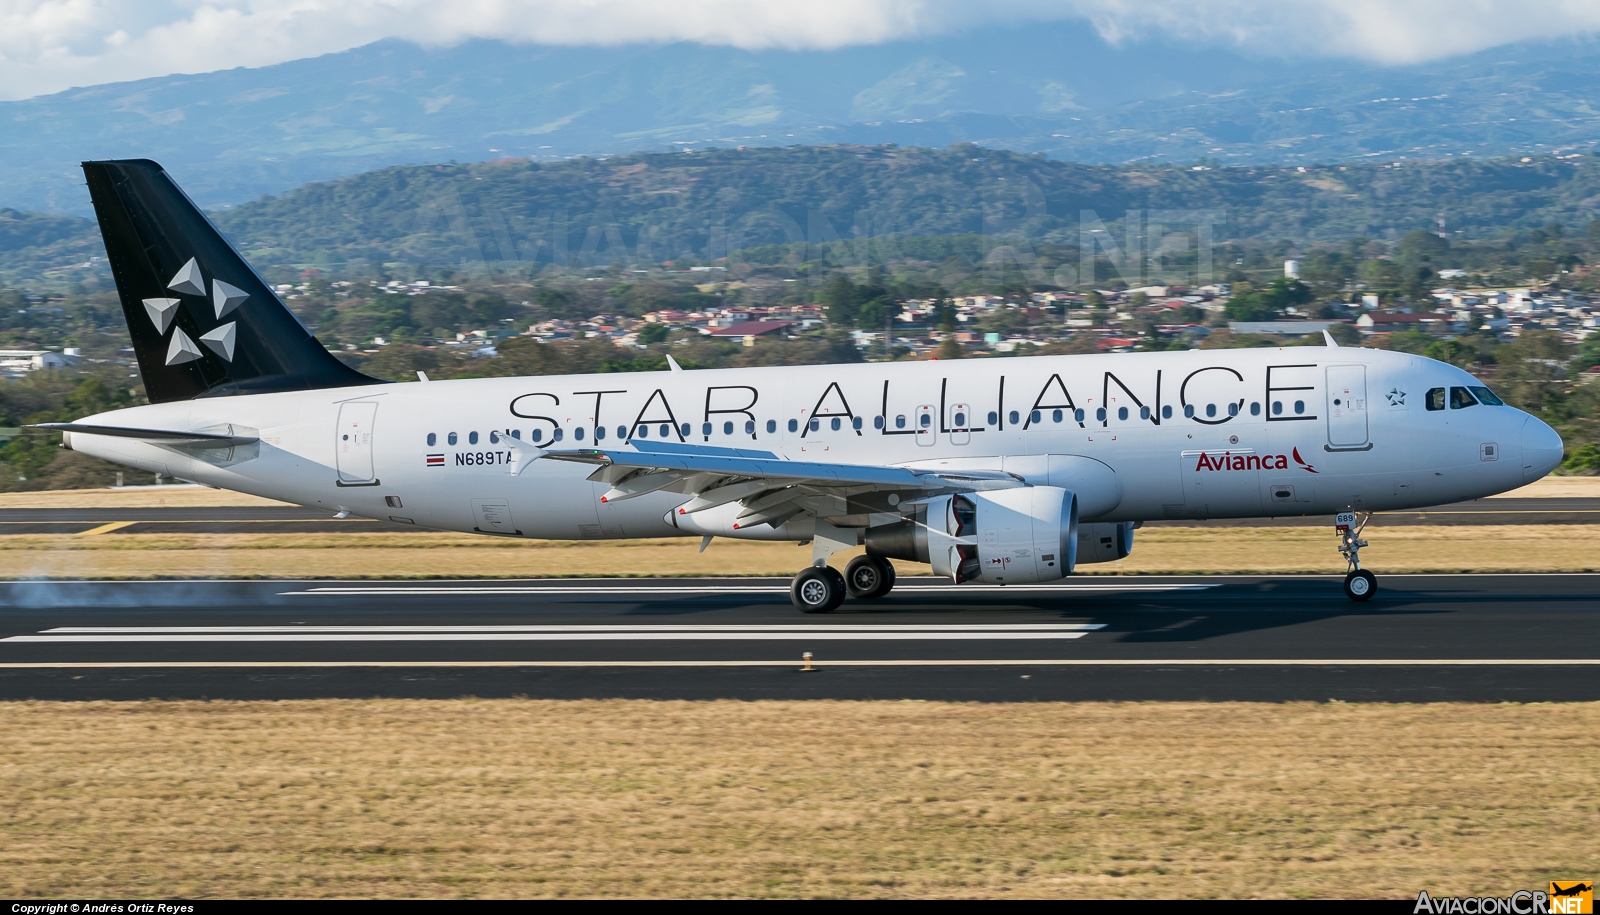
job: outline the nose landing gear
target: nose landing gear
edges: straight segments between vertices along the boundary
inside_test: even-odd
[[[1345,594],[1352,600],[1362,602],[1370,599],[1377,591],[1377,579],[1373,573],[1360,567],[1359,549],[1368,545],[1367,541],[1360,539],[1360,535],[1373,515],[1369,512],[1344,512],[1336,515],[1335,526],[1340,538],[1339,552],[1346,558],[1349,570],[1344,581]]]

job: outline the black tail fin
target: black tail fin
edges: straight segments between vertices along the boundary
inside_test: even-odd
[[[315,389],[379,383],[341,363],[317,341],[156,162],[147,159],[82,163],[149,400],[157,403],[197,397]]]

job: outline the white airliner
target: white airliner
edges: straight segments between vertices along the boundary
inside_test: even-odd
[[[881,598],[894,584],[893,558],[924,563],[956,583],[1022,584],[1059,580],[1080,564],[1121,559],[1144,520],[1334,515],[1349,568],[1345,592],[1358,601],[1375,593],[1375,577],[1359,564],[1360,527],[1371,512],[1421,507],[1502,493],[1547,475],[1562,460],[1562,441],[1543,421],[1504,404],[1468,372],[1424,357],[1349,347],[1314,347],[687,371],[385,383],[350,370],[327,353],[155,162],[86,162],[84,167],[151,404],[57,424],[70,448],[124,465],[263,497],[430,528],[521,538],[608,539],[700,536],[811,543],[811,564],[794,577],[791,597],[804,612],[831,612],[846,598]],[[866,546],[842,576],[826,564],[832,552]]]

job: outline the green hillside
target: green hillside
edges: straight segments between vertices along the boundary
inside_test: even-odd
[[[1453,242],[1515,246],[1520,235],[1555,223],[1580,228],[1600,214],[1600,158],[1585,156],[1295,167],[1107,166],[1078,164],[961,144],[944,149],[845,146],[738,149],[533,163],[526,160],[388,168],[304,187],[213,214],[265,274],[287,281],[309,266],[334,275],[428,277],[441,268],[489,274],[537,272],[547,267],[708,263],[782,257],[802,262],[845,254],[850,264],[891,263],[900,257],[986,257],[998,246],[1013,246],[1012,256],[1079,263],[1079,240],[1093,238],[1096,252],[1116,256],[1138,246],[1152,252],[1171,235],[1187,233],[1189,247],[1231,241],[1252,247],[1325,247],[1356,238],[1394,240],[1412,230],[1435,230],[1441,217]],[[14,286],[63,285],[95,272],[93,223],[72,217],[0,210],[0,279]]]
[[[1308,167],[1095,166],[958,144],[947,149],[836,147],[700,151],[692,155],[658,154],[540,164],[526,161],[391,168],[309,186],[222,212],[218,222],[264,265],[319,265],[337,270],[391,263],[453,265],[472,262],[581,265],[619,260],[707,262],[757,246],[900,236],[977,235],[1017,242],[1078,244],[1087,217],[1098,217],[1121,243],[1126,213],[1182,230],[1205,218],[1215,240],[1335,242],[1357,237],[1393,238],[1418,228],[1434,229],[1441,214],[1454,238],[1482,239],[1551,222],[1584,225],[1600,211],[1600,160],[1592,157]]]

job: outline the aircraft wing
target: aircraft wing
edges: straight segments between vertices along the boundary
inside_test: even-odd
[[[173,430],[156,430],[74,423],[40,423],[26,427],[68,433],[77,433],[128,438],[166,445],[212,447],[218,448],[252,444],[259,441],[259,436],[242,434],[194,432]]]
[[[896,491],[902,501],[952,492],[1025,486],[1017,476],[997,471],[931,471],[892,466],[790,461],[765,451],[657,442],[634,441],[629,448],[600,448],[546,451],[541,458],[597,465],[589,479],[611,486],[601,501],[615,502],[662,490],[694,496],[680,510],[691,513],[738,501],[744,505],[740,523],[747,528],[762,523],[778,524],[802,510],[834,515],[851,513],[849,499]]]

